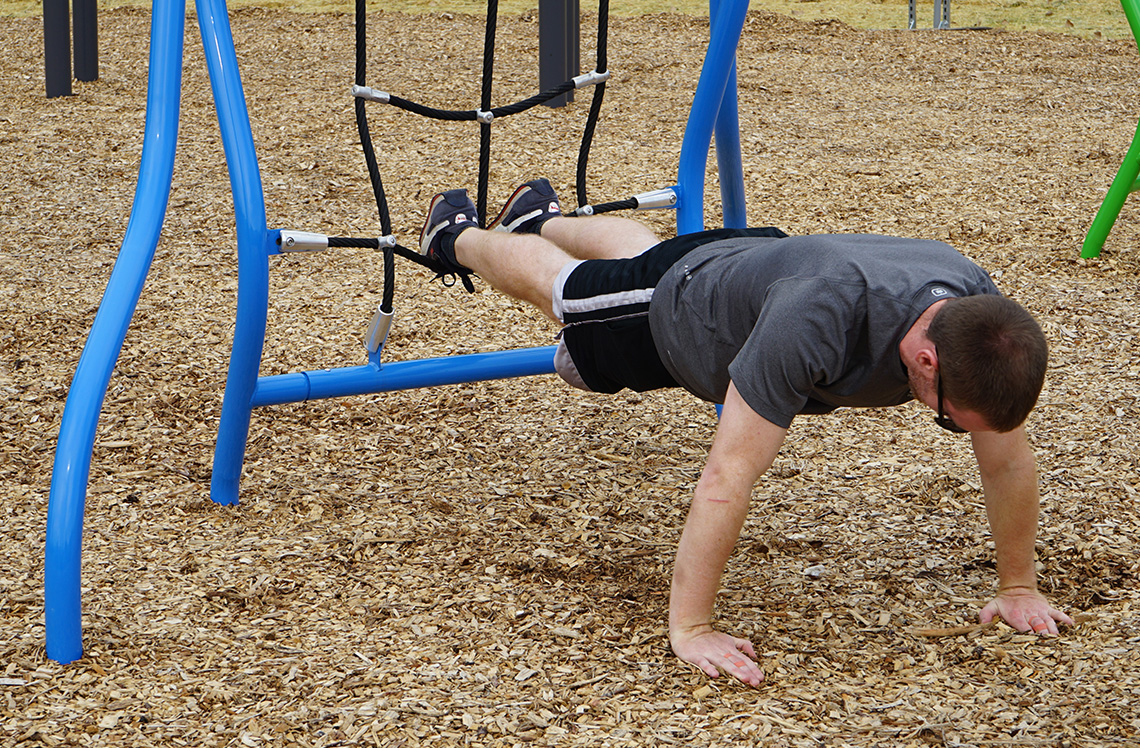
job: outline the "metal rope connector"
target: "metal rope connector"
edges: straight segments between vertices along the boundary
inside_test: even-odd
[[[370,323],[366,336],[365,342],[367,350],[370,355],[376,355],[382,350],[391,329],[393,321],[394,311],[385,311],[382,307],[377,309]]]
[[[482,124],[490,124],[494,118],[493,112],[480,110],[476,109],[476,120]]]
[[[282,252],[299,252],[322,251],[329,248],[329,239],[326,235],[302,231],[282,230],[278,242]]]
[[[664,188],[636,195],[632,198],[637,202],[637,210],[669,208],[675,208],[677,203],[677,192],[672,188]]]
[[[390,102],[390,94],[386,92],[377,90],[366,86],[354,85],[352,88],[352,92],[355,97],[386,104]]]
[[[385,236],[377,237],[377,249],[392,248],[397,247],[397,241],[395,235],[389,235]]]
[[[592,71],[578,76],[572,79],[575,88],[582,88],[586,86],[593,85],[607,81],[612,74],[608,70],[600,73],[596,70]]]

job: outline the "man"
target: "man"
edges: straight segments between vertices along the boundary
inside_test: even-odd
[[[486,231],[478,228],[465,189],[436,194],[421,234],[421,251],[454,275],[476,273],[500,291],[532,304],[564,326],[555,358],[556,369],[570,384],[600,393],[679,386],[708,401],[724,404],[720,421],[680,539],[670,596],[669,636],[675,654],[715,678],[722,670],[753,686],[763,679],[751,642],[715,630],[711,622],[718,583],[744,522],[753,485],[772,463],[796,414],[897,404],[916,399],[935,410],[940,427],[970,435],[982,478],[999,579],[998,595],[979,612],[983,624],[998,615],[1017,630],[1056,636],[1058,623],[1073,623],[1037,592],[1034,552],[1039,506],[1036,469],[1023,424],[1043,385],[1048,350],[1040,327],[1023,308],[1002,296],[984,271],[942,242],[861,235],[789,237],[775,229],[715,230],[661,241],[641,223],[611,216],[564,217],[550,183],[540,178],[518,188]]]

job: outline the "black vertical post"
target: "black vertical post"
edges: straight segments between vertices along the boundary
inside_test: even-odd
[[[577,76],[580,71],[579,42],[579,0],[539,0],[539,89],[547,90]],[[574,99],[572,90],[545,103],[552,107],[562,107]]]
[[[98,44],[96,0],[73,0],[74,65],[74,75],[77,80],[87,82],[98,80]]]
[[[68,0],[43,0],[44,32],[45,70],[46,93],[48,98],[72,95],[71,46]]]

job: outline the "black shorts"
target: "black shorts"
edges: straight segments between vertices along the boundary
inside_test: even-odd
[[[692,250],[714,241],[745,236],[782,237],[787,235],[775,228],[720,229],[691,233],[661,242],[635,257],[616,260],[586,260],[572,267],[560,288],[555,287],[556,311],[560,311],[564,324],[556,364],[559,374],[573,385],[596,392],[615,393],[625,388],[639,392],[678,385],[662,363],[651,334],[648,317],[650,300],[655,286],[668,269]]]

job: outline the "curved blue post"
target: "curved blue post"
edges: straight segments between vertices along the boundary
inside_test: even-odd
[[[213,463],[211,497],[217,503],[232,504],[238,501],[239,479],[244,459],[254,393],[263,349],[268,307],[268,255],[271,250],[267,228],[263,189],[226,6],[224,0],[197,0],[198,17],[233,194],[237,233],[239,281],[235,332]]]
[[[735,56],[748,6],[748,0],[721,0],[710,4],[710,41],[692,105],[682,144],[678,173],[677,232],[683,234],[702,230],[704,226],[703,197],[708,150],[714,129],[719,119],[725,119],[717,133],[724,138],[723,147],[718,146],[718,157],[721,161],[723,185],[727,173],[735,170],[738,174],[729,174],[731,208],[734,222],[743,219],[743,186],[742,169],[739,165],[739,133],[736,119]],[[731,97],[725,94],[731,81],[732,87]],[[725,114],[726,106],[732,109],[732,115]],[[728,222],[729,210],[726,206],[726,226]],[[735,156],[731,155],[735,138]]]
[[[65,405],[54,462],[47,521],[44,570],[46,650],[49,658],[65,664],[82,656],[80,577],[83,513],[95,433],[106,390],[153,258],[170,194],[179,119],[185,9],[184,0],[155,3],[152,17],[150,63],[144,143],[132,212],[120,250],[74,376]]]
[[[745,191],[742,162],[737,90],[737,77],[735,63],[730,74],[715,125],[715,142],[722,203],[723,225],[727,228],[747,228]]]

